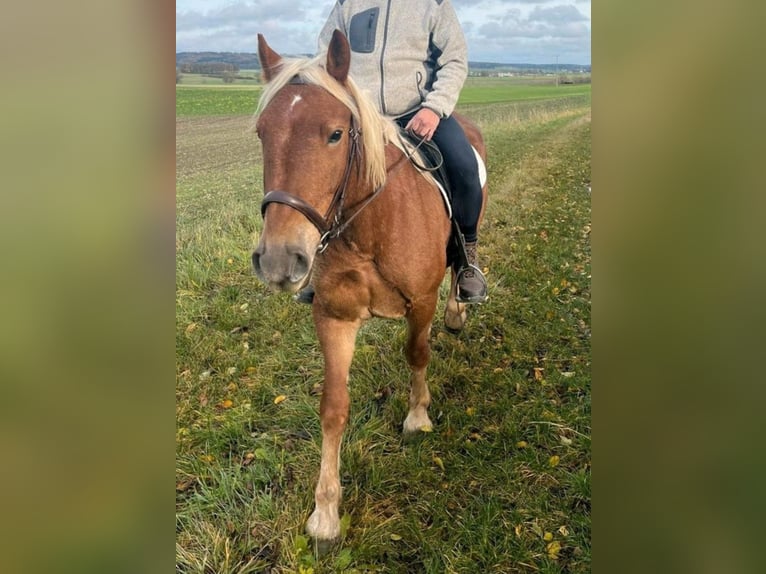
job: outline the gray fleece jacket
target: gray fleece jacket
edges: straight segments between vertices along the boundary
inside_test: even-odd
[[[442,117],[451,115],[468,72],[465,38],[450,0],[338,0],[319,36],[319,52],[326,50],[335,29],[342,30],[349,40],[352,52],[350,72],[356,83],[373,97],[382,113],[391,117],[399,117],[421,107],[429,108]]]

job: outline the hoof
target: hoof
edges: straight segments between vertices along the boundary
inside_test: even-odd
[[[452,334],[457,334],[461,332],[465,326],[468,318],[468,314],[466,305],[449,302],[444,314],[444,324],[447,331]]]
[[[421,412],[411,411],[406,418],[403,424],[403,432],[406,438],[407,437],[419,436],[433,432],[433,425],[424,408]]]
[[[455,335],[460,333],[464,328],[467,321],[467,315],[464,311],[461,315],[457,316],[450,316],[445,313],[444,322],[445,330],[451,334]]]
[[[453,328],[448,325],[445,320],[445,331],[452,335],[457,335],[461,333],[462,331],[462,327],[458,328]]]
[[[310,536],[314,543],[317,553],[322,554],[326,552],[339,542],[341,533],[340,524],[337,513],[328,512],[324,513],[316,509],[309,518],[306,525],[305,531]]]
[[[340,538],[335,539],[327,540],[313,539],[315,555],[318,557],[324,556],[330,552],[339,542]]]

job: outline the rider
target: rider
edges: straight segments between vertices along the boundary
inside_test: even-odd
[[[350,72],[357,84],[367,89],[381,113],[393,119],[401,126],[427,141],[433,140],[442,154],[452,191],[454,216],[464,237],[468,263],[478,269],[477,246],[477,227],[482,205],[482,193],[477,160],[462,128],[452,114],[468,71],[466,41],[450,0],[337,0],[319,36],[319,51],[326,51],[335,29],[341,30],[349,40],[351,51]],[[487,287],[483,276],[469,267],[460,270],[458,284],[461,299],[466,302],[483,302],[486,298]],[[311,301],[314,292],[302,293],[296,299],[306,302]]]

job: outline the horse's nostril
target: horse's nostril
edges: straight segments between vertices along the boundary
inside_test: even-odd
[[[291,281],[297,282],[304,278],[309,271],[309,257],[302,252],[298,252],[293,255],[295,259],[293,263],[291,275]]]

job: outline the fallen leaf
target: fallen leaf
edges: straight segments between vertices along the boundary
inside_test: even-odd
[[[517,537],[520,537],[521,535],[522,530],[522,526],[523,525],[519,524],[514,527],[514,530]]]
[[[564,525],[562,525],[558,530],[558,531],[562,536],[567,537],[569,534],[569,532],[566,526]]]
[[[518,441],[516,444],[517,447],[521,449],[525,448],[529,445],[528,444],[527,442],[522,440],[523,441]]]
[[[476,410],[474,407],[468,407],[465,412],[468,416],[472,416],[475,414]]]
[[[212,455],[208,454],[206,455],[202,455],[200,456],[200,460],[204,462],[209,463],[213,462],[214,458]]]
[[[400,535],[396,534],[392,534],[391,533],[390,538],[392,541],[398,541],[402,540],[402,537]]]
[[[444,464],[441,458],[437,456],[433,456],[432,460],[443,472],[445,469]]]
[[[550,467],[554,467],[558,465],[560,461],[560,457],[558,455],[554,455],[550,457],[549,461],[549,465]]]
[[[553,541],[548,544],[546,548],[548,556],[553,560],[558,560],[561,547],[560,543],[557,541]]]
[[[176,492],[184,492],[191,486],[196,482],[196,477],[191,477],[181,481],[177,482],[176,487]]]
[[[223,409],[227,409],[231,408],[234,404],[232,400],[228,399],[221,401],[220,405]]]
[[[274,400],[274,404],[277,405],[284,401],[287,397],[284,395],[278,395]]]
[[[543,536],[543,540],[547,542],[549,542],[553,540],[553,534],[550,532],[545,532]]]

